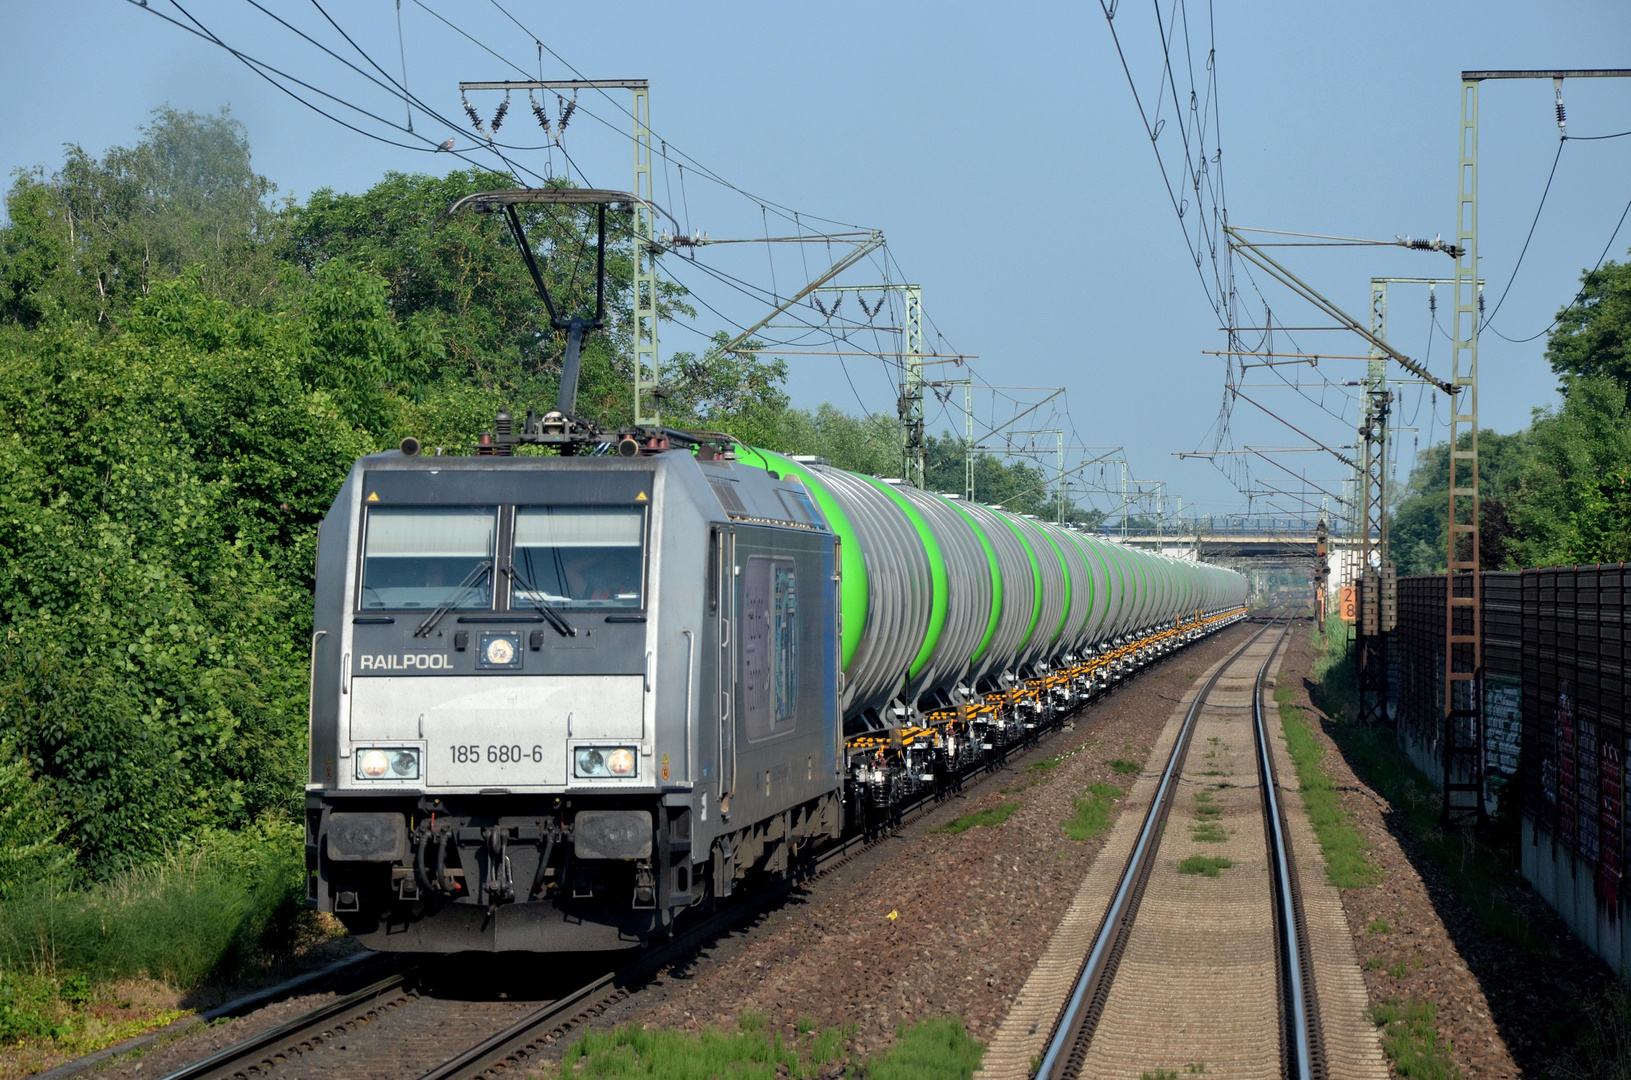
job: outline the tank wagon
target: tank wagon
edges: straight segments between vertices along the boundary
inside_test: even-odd
[[[1242,616],[1247,583],[1231,570],[1156,556],[1027,517],[715,438],[645,430],[577,456],[510,456],[509,417],[500,416],[499,436],[468,457],[418,455],[413,442],[356,463],[320,529],[312,661],[307,841],[308,903],[335,913],[367,947],[403,951],[574,951],[629,947],[664,931],[689,908],[729,897],[749,873],[787,873],[825,841],[885,822],[904,799],[947,784],[1152,660]],[[554,413],[525,421],[524,434],[543,429]]]

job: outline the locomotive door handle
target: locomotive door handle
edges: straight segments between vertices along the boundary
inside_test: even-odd
[[[693,705],[695,648],[695,636],[692,630],[682,628],[681,633],[687,638],[687,665],[685,719],[686,742],[687,782],[694,785],[696,776],[695,753],[696,730]]]

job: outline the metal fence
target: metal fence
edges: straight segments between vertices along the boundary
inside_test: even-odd
[[[1625,851],[1624,793],[1625,789],[1628,589],[1631,579],[1627,564],[1524,571],[1522,585],[1523,633],[1522,674],[1526,813],[1563,848],[1595,869],[1594,893],[1611,910],[1617,910]]]
[[[1523,873],[1583,940],[1621,972],[1631,971],[1631,939],[1621,918],[1627,834],[1625,804],[1627,750],[1628,626],[1631,622],[1631,564],[1485,573],[1482,578],[1484,654],[1480,680],[1458,684],[1482,695],[1483,738],[1480,755],[1486,781],[1486,809],[1494,810],[1502,796],[1519,796],[1524,819]],[[1446,578],[1436,575],[1398,579],[1398,623],[1389,641],[1390,709],[1402,747],[1435,782],[1445,782],[1443,698]],[[1457,732],[1457,742],[1472,742],[1469,732]]]

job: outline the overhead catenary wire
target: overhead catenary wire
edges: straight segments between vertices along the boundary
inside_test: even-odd
[[[1536,333],[1523,338],[1511,338],[1492,328],[1492,332],[1510,342],[1518,344],[1530,342],[1548,333],[1556,327],[1585,297],[1586,287],[1584,282],[1573,298],[1546,327]],[[1626,220],[1631,211],[1631,200],[1628,200],[1609,239],[1589,273],[1594,273],[1600,269]]]
[[[1482,320],[1480,329],[1488,328],[1500,310],[1514,282],[1532,240],[1553,181],[1556,175],[1562,152],[1567,140],[1564,138],[1559,140],[1556,153],[1528,232],[1508,280],[1493,310]]]
[[[300,79],[264,61],[258,59],[230,45],[211,31],[200,21],[174,0],[169,1],[193,26],[183,22],[137,0],[126,0],[129,4],[224,50],[283,93],[317,114],[346,129],[375,141],[403,149],[429,153],[446,152],[479,168],[486,168],[463,151],[437,144],[431,139],[416,132],[407,132],[406,128]],[[426,145],[400,142],[350,123],[306,99],[278,80],[286,80],[395,130],[412,135]]]

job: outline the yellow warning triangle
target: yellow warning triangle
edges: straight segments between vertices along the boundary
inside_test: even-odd
[[[371,502],[378,502],[379,500],[377,493],[371,492],[367,497],[366,501]]]
[[[647,496],[643,491],[637,495],[636,502],[644,502],[649,500]]]

